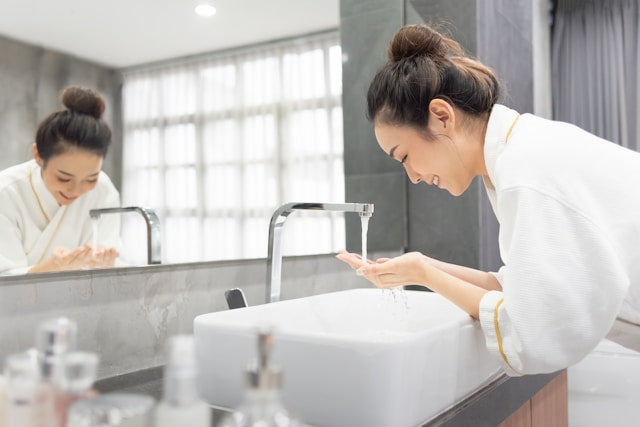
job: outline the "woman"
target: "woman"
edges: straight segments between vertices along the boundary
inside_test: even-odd
[[[88,89],[72,86],[63,91],[61,98],[66,109],[52,113],[39,125],[33,150],[34,160],[0,171],[0,273],[5,274],[20,274],[113,266],[118,255],[115,247],[119,240],[119,218],[115,215],[109,215],[100,220],[97,229],[100,246],[92,247],[94,229],[89,214],[89,209],[119,206],[119,194],[105,173],[100,171],[111,139],[111,130],[101,118],[105,108],[104,100],[100,95]]]
[[[553,372],[578,362],[605,336],[640,352],[640,191],[640,154],[603,140],[572,125],[523,114],[498,104],[499,84],[492,71],[475,60],[464,57],[458,44],[423,25],[404,27],[396,33],[389,46],[387,63],[375,76],[368,90],[368,115],[374,124],[376,137],[383,152],[402,164],[412,183],[425,182],[460,196],[476,176],[481,176],[500,226],[499,245],[504,266],[496,273],[488,273],[436,260],[417,252],[366,263],[356,255],[342,251],[337,255],[378,287],[385,288],[418,283],[446,297],[480,321],[488,349],[501,361],[505,371],[511,375]]]

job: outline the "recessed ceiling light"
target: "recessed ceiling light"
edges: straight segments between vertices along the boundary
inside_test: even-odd
[[[195,7],[195,11],[199,16],[208,17],[215,15],[216,11],[215,7],[208,3],[200,3]]]

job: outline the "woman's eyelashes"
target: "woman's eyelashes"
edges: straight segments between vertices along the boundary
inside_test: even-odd
[[[408,156],[406,155],[405,155],[401,158],[400,162],[403,164],[404,164]]]
[[[58,181],[62,183],[67,183],[71,181],[70,179],[62,178],[58,178]],[[94,184],[97,183],[97,179],[92,179],[84,181],[88,183],[90,184]]]

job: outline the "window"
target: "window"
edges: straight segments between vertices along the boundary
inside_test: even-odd
[[[344,202],[344,187],[341,88],[341,52],[336,32],[301,39],[151,68],[125,72],[123,95],[124,158],[122,204],[154,207],[161,221],[163,240],[163,263],[266,257],[269,219],[274,210],[283,203],[295,201]],[[339,214],[295,212],[287,221],[283,238],[283,254],[294,255],[332,252],[344,246],[344,217]],[[141,219],[127,217],[123,218],[123,237],[129,261],[142,263],[146,258],[145,229]]]

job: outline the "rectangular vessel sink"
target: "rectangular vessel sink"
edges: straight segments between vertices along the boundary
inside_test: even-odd
[[[316,426],[339,427],[411,427],[428,420],[481,386],[499,372],[498,362],[488,353],[479,324],[460,309],[439,295],[430,292],[406,291],[406,303],[400,293],[375,289],[355,289],[198,316],[193,322],[199,373],[198,387],[202,397],[212,405],[225,408],[235,407],[242,401],[244,386],[244,371],[249,362],[255,359],[257,330],[262,327],[273,327],[275,339],[272,358],[283,370],[283,399],[285,407],[301,421]]]

